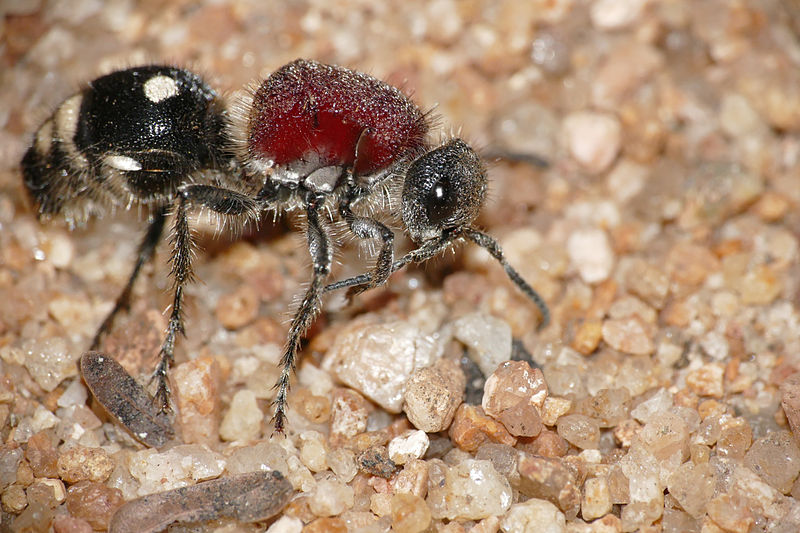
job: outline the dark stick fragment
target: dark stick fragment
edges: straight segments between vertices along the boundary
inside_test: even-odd
[[[112,358],[101,352],[90,351],[81,356],[80,369],[87,386],[97,400],[134,438],[149,447],[161,447],[174,437],[174,430],[168,416],[155,404],[152,396]]]
[[[154,533],[163,530],[174,522],[189,523],[206,521],[226,517],[245,522],[255,522],[265,520],[279,513],[292,497],[294,487],[278,471],[264,472],[258,471],[212,480],[189,486],[150,495],[128,502],[117,510],[111,520],[109,533]]]

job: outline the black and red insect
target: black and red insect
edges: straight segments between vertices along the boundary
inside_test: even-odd
[[[487,174],[479,155],[461,139],[453,138],[437,146],[430,145],[431,118],[398,89],[368,75],[308,60],[297,60],[277,70],[229,110],[218,96],[196,75],[186,70],[162,66],[137,67],[102,76],[62,104],[40,128],[22,162],[24,182],[43,215],[63,214],[73,224],[105,213],[112,207],[149,206],[151,218],[128,283],[94,338],[93,349],[111,328],[115,314],[127,307],[132,287],[143,264],[152,257],[168,216],[173,216],[171,271],[174,282],[172,310],[155,375],[158,381],[157,400],[165,410],[169,406],[167,372],[172,361],[175,338],[184,332],[182,303],[185,284],[192,280],[192,242],[188,211],[199,207],[242,221],[257,221],[267,212],[302,211],[312,269],[311,278],[290,325],[275,401],[274,429],[284,431],[288,389],[302,337],[319,312],[324,292],[347,287],[350,295],[384,284],[391,273],[410,263],[428,260],[465,238],[483,247],[503,265],[510,279],[539,307],[544,325],[550,318],[543,300],[506,261],[496,241],[473,225],[486,196]],[[379,243],[375,266],[363,275],[327,284],[336,247],[330,227],[337,220],[344,221],[353,235]],[[398,218],[416,247],[396,259],[393,231],[375,217],[387,210]]]

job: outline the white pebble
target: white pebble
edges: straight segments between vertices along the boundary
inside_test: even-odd
[[[630,25],[636,21],[639,17],[648,0],[595,0],[592,5],[590,12],[591,19],[594,26],[599,29],[608,30],[619,29]]]
[[[429,437],[424,431],[418,430],[411,430],[391,440],[388,445],[388,453],[391,460],[399,465],[405,464],[411,460],[422,458],[429,446]]]
[[[67,387],[57,400],[57,406],[60,407],[81,406],[85,405],[88,397],[88,392],[86,388],[83,384],[80,379],[75,379]]]
[[[338,481],[328,480],[320,480],[317,484],[313,497],[309,499],[309,508],[314,515],[323,517],[338,515],[354,506],[354,492],[352,488],[345,484]]]
[[[614,264],[614,255],[606,232],[597,228],[588,228],[574,231],[567,240],[567,252],[573,265],[577,269],[582,280],[587,283],[597,283],[608,279]]]
[[[255,392],[248,390],[239,390],[231,400],[230,406],[221,423],[219,432],[222,439],[228,441],[244,441],[256,439],[260,434],[264,414],[258,406]]]
[[[337,337],[323,362],[323,368],[333,374],[341,381],[364,395],[391,413],[397,413],[401,410],[407,381],[416,370],[429,366],[439,357],[442,347],[420,332],[418,327],[408,322],[399,321],[386,324],[372,324],[356,323],[342,331]]]
[[[599,173],[607,169],[615,159],[620,149],[621,143],[621,125],[617,118],[610,114],[584,111],[580,111],[571,114],[566,117],[563,124],[567,145],[571,154],[576,161],[588,171],[594,173]]]
[[[132,476],[138,480],[140,484],[137,494],[141,496],[187,486],[195,482],[215,478],[221,475],[226,466],[226,460],[219,454],[212,451],[204,445],[191,444],[177,446],[165,452],[161,453],[154,449],[143,450],[130,455],[128,459],[128,467]]]
[[[478,520],[492,516],[504,515],[510,507],[512,500],[512,489],[507,479],[498,473],[490,461],[467,459],[457,465],[450,467],[440,461],[432,462],[429,473],[429,488],[427,501],[433,517],[437,519],[445,518],[449,520],[463,519],[470,520]]]
[[[509,360],[511,355],[512,339],[511,328],[506,322],[490,315],[476,312],[464,316],[453,323],[453,336],[469,348],[468,353],[478,366],[484,375],[488,376],[492,374],[502,362]]]
[[[303,522],[298,518],[284,515],[270,526],[266,531],[266,533],[301,533],[303,526]]]
[[[567,530],[565,516],[556,506],[549,502],[541,499],[532,498],[522,503],[514,504],[501,522],[500,529],[506,533],[522,533],[533,531],[540,533],[563,533]]]

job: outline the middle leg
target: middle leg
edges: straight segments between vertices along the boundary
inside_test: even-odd
[[[168,370],[173,360],[175,341],[178,334],[185,335],[183,313],[183,296],[185,285],[193,280],[192,262],[194,251],[194,246],[188,216],[188,209],[193,206],[204,207],[220,215],[257,221],[260,211],[260,204],[255,199],[235,191],[208,185],[189,185],[180,190],[175,205],[173,234],[170,241],[173,249],[170,261],[173,280],[173,301],[166,334],[160,350],[160,360],[152,378],[158,382],[155,401],[163,411],[169,410],[169,387],[167,377]]]
[[[324,200],[324,195],[309,193],[306,199],[307,231],[308,247],[313,266],[312,279],[291,323],[285,350],[281,362],[281,371],[276,387],[278,392],[274,401],[275,413],[273,418],[275,430],[280,433],[284,431],[286,418],[287,399],[291,375],[296,366],[296,360],[301,338],[320,311],[324,284],[329,275],[333,259],[333,248],[330,236],[319,216]]]

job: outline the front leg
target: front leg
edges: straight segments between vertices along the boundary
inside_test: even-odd
[[[461,235],[456,231],[448,231],[436,238],[423,242],[419,247],[412,250],[392,264],[387,276],[411,263],[420,263],[438,255],[447,249]],[[372,274],[363,274],[331,283],[322,288],[324,293],[345,288],[355,289],[359,293],[369,288],[372,277]]]
[[[285,427],[287,402],[287,397],[290,386],[291,373],[295,370],[297,354],[302,336],[320,311],[324,284],[330,272],[333,259],[333,248],[330,236],[320,219],[319,213],[324,199],[323,195],[310,193],[306,199],[308,247],[313,266],[312,279],[296,312],[291,324],[285,349],[281,362],[281,372],[275,387],[278,391],[274,401],[275,411],[273,420],[275,431],[282,433]]]
[[[257,221],[259,214],[259,203],[250,197],[228,189],[205,185],[190,185],[180,189],[175,205],[173,233],[170,241],[173,249],[170,260],[173,283],[173,299],[170,316],[165,337],[160,350],[160,360],[153,377],[158,382],[155,400],[164,412],[169,409],[169,388],[167,374],[174,358],[174,348],[177,334],[185,334],[183,310],[182,306],[185,285],[193,280],[193,272],[192,263],[194,243],[188,218],[188,208],[196,206],[207,208],[218,214],[248,221]]]
[[[351,287],[346,294],[350,298],[364,291],[384,284],[393,271],[392,266],[394,259],[394,252],[393,248],[394,236],[393,232],[383,224],[373,219],[356,215],[352,212],[349,201],[340,205],[340,213],[348,224],[351,231],[358,237],[362,239],[375,239],[381,241],[381,247],[377,257],[374,269],[368,274],[369,278],[368,282],[360,285]]]

